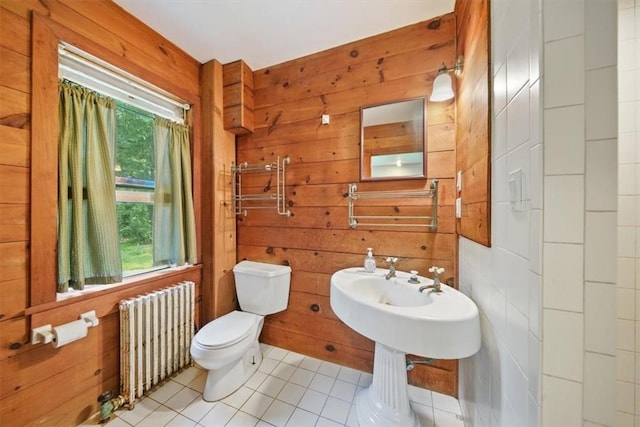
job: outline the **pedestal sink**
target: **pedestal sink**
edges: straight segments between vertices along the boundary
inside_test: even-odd
[[[480,347],[480,334],[479,315],[477,307],[468,297],[455,289],[443,284],[439,293],[431,290],[419,291],[420,286],[433,284],[431,279],[419,276],[419,284],[408,283],[411,274],[398,271],[395,277],[386,280],[387,269],[377,269],[371,273],[359,267],[340,270],[333,274],[331,279],[330,300],[333,311],[346,325],[375,342],[375,353],[372,385],[358,393],[356,400],[357,419],[361,427],[380,426],[419,426],[418,420],[409,403],[406,370],[406,353],[437,359],[458,359],[473,355]]]

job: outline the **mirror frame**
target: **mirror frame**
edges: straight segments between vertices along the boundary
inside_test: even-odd
[[[427,149],[428,145],[427,140],[427,101],[426,97],[415,97],[413,98],[405,98],[374,104],[360,106],[360,172],[359,177],[361,181],[389,181],[398,180],[427,179]],[[422,168],[422,175],[391,176],[379,177],[365,176],[365,159],[364,122],[364,113],[367,108],[379,107],[403,102],[418,101],[422,101],[423,129],[422,152],[423,153]]]

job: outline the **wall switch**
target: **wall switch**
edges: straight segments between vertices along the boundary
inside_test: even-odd
[[[322,114],[322,125],[326,125],[330,123],[330,116],[327,114]]]
[[[456,218],[461,218],[462,216],[462,207],[461,198],[456,198],[455,203],[455,210]]]
[[[456,188],[459,193],[462,189],[462,172],[460,169],[457,173],[456,178]]]
[[[518,212],[523,210],[522,203],[522,169],[516,169],[508,174],[508,184],[509,200],[512,211]]]

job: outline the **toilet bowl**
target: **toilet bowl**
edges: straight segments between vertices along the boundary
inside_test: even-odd
[[[193,360],[208,372],[203,394],[204,401],[215,401],[224,398],[242,386],[257,370],[262,360],[262,355],[258,341],[264,322],[264,316],[284,310],[288,304],[291,267],[248,261],[243,261],[234,267],[234,273],[239,304],[244,311],[234,311],[217,318],[203,326],[193,337],[190,350]]]
[[[209,371],[203,393],[203,398],[208,401],[216,401],[230,394],[244,384],[256,371],[262,360],[258,339],[264,320],[264,316],[238,311],[234,311],[206,324],[194,337],[191,346],[191,355],[198,365]]]

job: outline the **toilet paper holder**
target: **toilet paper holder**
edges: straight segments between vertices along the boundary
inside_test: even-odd
[[[32,329],[31,340],[31,344],[36,344],[41,343],[48,344],[52,342],[54,337],[53,332],[53,328],[51,324],[41,326]],[[84,320],[88,327],[94,327],[99,324],[99,320],[96,315],[95,310],[91,310],[91,311],[80,314],[79,319]]]

